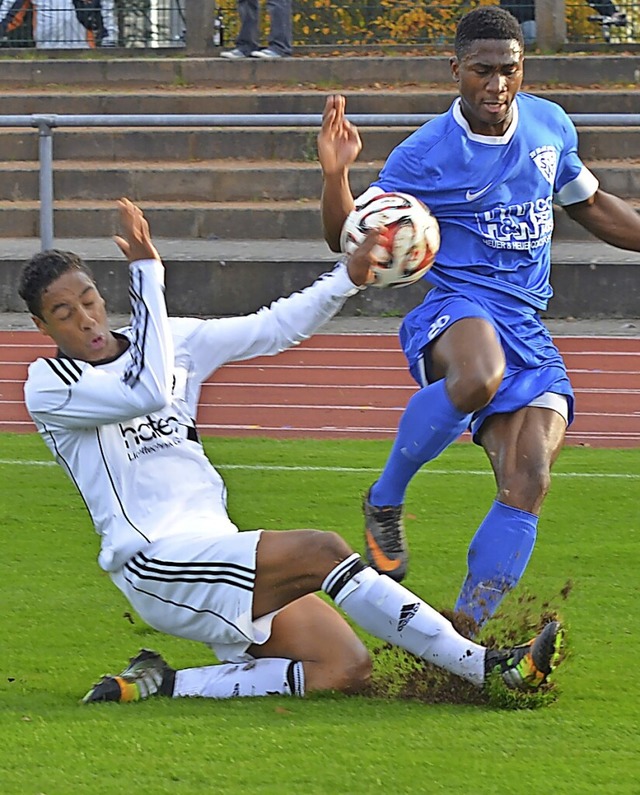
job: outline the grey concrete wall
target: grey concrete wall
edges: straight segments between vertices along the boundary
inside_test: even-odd
[[[0,85],[30,87],[51,85],[120,87],[127,86],[168,86],[201,85],[246,87],[252,85],[268,86],[321,85],[325,91],[338,87],[369,86],[379,83],[391,85],[434,84],[452,85],[448,56],[388,56],[383,58],[349,57],[316,58],[305,57],[265,63],[252,59],[240,62],[231,62],[215,57],[193,58],[140,57],[124,56],[104,58],[59,58],[44,60],[33,55],[30,60],[20,60],[20,53],[9,53],[1,58]],[[640,55],[626,53],[622,55],[528,55],[525,67],[525,78],[528,83],[551,84],[559,83],[587,87],[594,85],[621,84],[636,86],[640,81]]]
[[[332,266],[327,262],[298,262],[276,263],[265,261],[238,262],[204,261],[174,261],[166,258],[167,304],[172,315],[223,316],[250,313],[278,298],[303,288]],[[626,262],[605,262],[594,264],[560,262],[553,266],[552,283],[556,293],[544,317],[557,318],[627,318],[640,316],[640,257],[630,256]],[[364,315],[401,315],[419,303],[427,292],[428,285],[423,282],[402,289],[386,290],[371,288],[348,301],[341,314],[345,316]],[[122,261],[88,261],[111,312],[125,315],[129,310],[127,265]],[[0,271],[0,312],[18,312],[25,308],[16,291],[22,262],[3,262]]]

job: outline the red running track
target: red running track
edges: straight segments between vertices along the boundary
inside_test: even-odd
[[[198,418],[198,427],[203,435],[329,438],[392,439],[403,408],[416,386],[409,375],[395,335],[322,335],[276,356],[258,358],[245,363],[233,363],[222,368],[203,387]],[[555,340],[564,356],[576,394],[577,417],[567,435],[567,444],[625,448],[640,446],[640,338],[600,337],[559,337]],[[40,355],[52,355],[53,349],[39,333],[28,331],[0,331],[0,431],[32,432],[34,428],[23,405],[22,392],[28,363]]]

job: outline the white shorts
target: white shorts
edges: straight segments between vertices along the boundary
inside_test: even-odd
[[[212,536],[196,532],[158,540],[109,575],[142,619],[157,630],[179,637],[204,643],[209,646],[221,662],[241,662],[253,658],[245,652],[249,646],[266,642],[270,635],[274,613],[252,620],[252,612],[257,548],[262,530]]]

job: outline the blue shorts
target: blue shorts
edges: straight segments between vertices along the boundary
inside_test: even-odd
[[[574,395],[562,357],[535,309],[520,302],[510,301],[508,297],[501,296],[498,302],[483,296],[465,296],[436,287],[428,292],[423,302],[406,316],[400,329],[400,341],[408,361],[411,374],[421,387],[428,383],[424,358],[425,349],[445,330],[458,320],[468,317],[479,317],[488,321],[495,329],[505,353],[506,367],[502,383],[490,403],[473,415],[471,426],[474,436],[486,418],[494,414],[516,412],[547,392],[564,395],[567,399],[569,425],[574,419]]]

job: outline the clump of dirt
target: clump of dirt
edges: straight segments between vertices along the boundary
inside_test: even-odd
[[[484,688],[479,688],[396,647],[385,644],[373,650],[374,673],[366,695],[386,699],[407,699],[429,704],[481,705],[503,709],[536,709],[555,701],[559,690],[552,680],[533,693],[510,690],[505,686],[499,674],[492,674]],[[557,603],[568,598],[573,584],[568,581],[553,599],[542,600],[535,595],[523,591],[517,598],[508,600],[508,606],[496,614],[478,635],[474,622],[464,615],[445,610],[441,611],[452,623],[460,634],[493,649],[501,649],[528,642],[550,621],[559,619]]]
[[[370,686],[366,695],[386,699],[414,700],[429,704],[477,704],[481,705],[489,703],[486,691],[468,682],[422,660],[401,649],[386,644],[373,650],[374,671]]]

